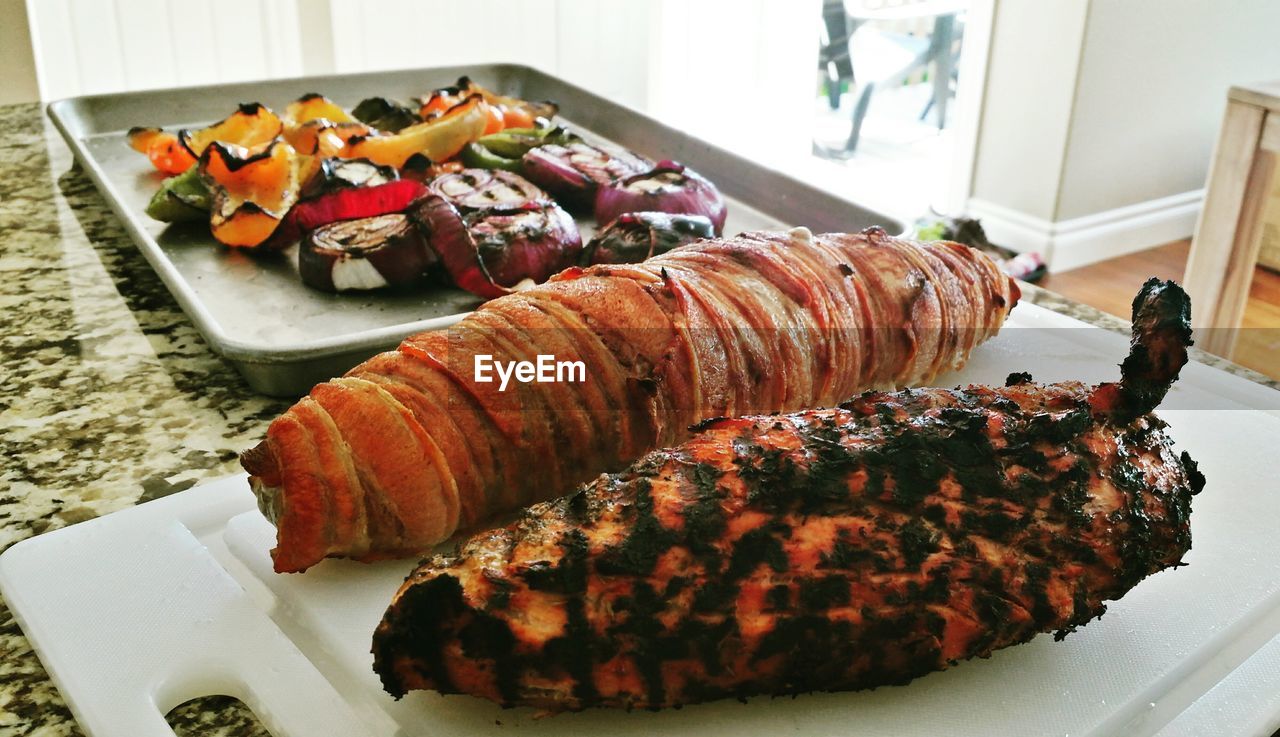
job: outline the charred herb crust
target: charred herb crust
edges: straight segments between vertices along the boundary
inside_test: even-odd
[[[516,704],[521,673],[569,677],[575,709],[599,702],[592,668],[623,652],[630,658],[645,687],[626,703],[656,708],[671,701],[865,687],[902,682],[947,664],[942,646],[952,616],[976,619],[965,653],[978,656],[1049,630],[1063,636],[1104,611],[1102,599],[1116,597],[1148,574],[1177,563],[1190,544],[1190,498],[1204,483],[1191,458],[1171,456],[1159,421],[1147,416],[1114,431],[1118,451],[1105,459],[1092,455],[1085,441],[1100,426],[1083,401],[1050,411],[1024,409],[1006,396],[958,391],[939,407],[923,393],[869,394],[847,404],[844,412],[811,413],[808,420],[760,420],[799,443],[779,448],[762,439],[763,424],[728,425],[730,457],[722,468],[673,451],[654,453],[626,473],[608,476],[545,508],[572,525],[558,538],[559,561],[534,561],[519,574],[525,587],[563,601],[566,629],[534,655],[517,655],[513,635],[500,616],[511,600],[508,584],[494,584],[486,611],[467,611],[456,634],[468,656],[490,661],[503,699]],[[441,691],[451,687],[437,657],[463,604],[456,581],[445,574],[409,592],[407,626],[394,631]],[[744,646],[734,609],[747,581],[762,585],[762,610],[774,618],[749,655],[752,663],[771,663],[770,682],[736,686],[732,694],[714,683]],[[786,547],[806,519],[826,516],[839,524],[812,571],[795,571]],[[1143,476],[1143,455],[1164,452],[1184,469],[1186,484],[1157,494]],[[600,602],[589,597],[587,583],[595,577],[626,585],[609,605],[615,616],[602,632],[593,631],[588,614]],[[1104,520],[1090,513],[1091,485],[1101,477],[1121,491],[1125,505]],[[767,521],[732,537],[725,510],[736,493]],[[605,515],[613,515],[626,534],[589,555],[590,528]],[[680,518],[663,523],[653,498],[658,484],[679,491]],[[677,660],[698,664],[679,693],[672,693],[663,665]],[[692,562],[664,578],[657,574],[661,558],[676,549]],[[1064,576],[1066,563],[1097,568],[1092,576]],[[1118,543],[1098,539],[1099,528],[1120,528]],[[1098,553],[1109,546],[1120,563],[1115,571]],[[994,563],[983,550],[1015,551]],[[1114,582],[1098,591],[1089,587],[1109,575]],[[1068,590],[1066,605],[1050,591]],[[895,586],[874,584],[888,574]]]

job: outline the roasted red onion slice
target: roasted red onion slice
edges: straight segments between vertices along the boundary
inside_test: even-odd
[[[582,239],[573,218],[555,203],[549,203],[541,207],[501,212],[495,211],[471,213],[464,218],[487,272],[497,284],[511,287],[527,278],[540,283],[557,272],[577,263],[582,249]]]
[[[430,247],[435,253],[456,286],[484,298],[494,298],[508,294],[511,290],[496,284],[487,271],[478,253],[476,244],[457,209],[449,201],[433,193],[415,202],[408,212],[410,218],[425,236]]]
[[[665,212],[674,214],[703,215],[710,219],[717,235],[722,233],[727,212],[723,197],[711,182],[694,171],[676,162],[663,161],[647,172],[629,177],[609,186],[602,186],[596,191],[594,209],[597,222],[606,223],[627,212]]]
[[[402,211],[412,202],[427,193],[426,187],[419,182],[411,180],[399,180],[373,186],[340,189],[295,205],[272,235],[269,242],[280,248],[299,240],[310,231],[327,224],[344,220],[358,219]]]
[[[531,181],[549,191],[560,204],[571,210],[585,212],[591,209],[597,188],[648,170],[651,166],[651,161],[622,148],[611,146],[597,146],[581,142],[574,142],[563,146],[550,144],[535,148],[526,153],[522,159],[523,173]]]
[[[517,174],[507,171],[478,169],[472,168],[453,173],[444,174],[431,181],[429,185],[431,192],[447,200],[461,211],[486,210],[515,210],[531,206],[536,207],[550,200],[548,195],[532,183]]]
[[[584,249],[581,261],[585,265],[605,263],[637,263],[699,239],[713,237],[715,233],[711,219],[701,215],[683,215],[658,212],[634,212],[620,215],[592,238]]]
[[[299,269],[302,281],[312,287],[326,291],[366,290],[417,283],[425,276],[436,261],[435,255],[426,245],[420,233],[406,215],[393,213],[373,217],[341,221],[322,226],[309,233],[299,249]]]

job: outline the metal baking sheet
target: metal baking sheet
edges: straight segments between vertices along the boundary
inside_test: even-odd
[[[296,396],[413,333],[445,327],[463,318],[481,300],[460,290],[435,288],[409,293],[327,294],[308,288],[298,280],[293,251],[276,258],[258,258],[217,245],[203,223],[170,226],[148,219],[143,210],[163,177],[125,143],[125,133],[131,126],[199,127],[226,116],[239,102],[257,101],[279,110],[304,93],[319,91],[347,108],[372,95],[408,98],[451,83],[464,74],[495,90],[529,99],[550,99],[559,102],[566,123],[590,135],[609,140],[650,156],[681,160],[719,185],[730,205],[726,233],[803,224],[817,232],[858,230],[875,224],[899,233],[902,223],[682,133],[638,112],[532,68],[505,64],[378,72],[81,97],[50,103],[49,115],[146,258],[213,349],[234,364],[255,391],[276,396]],[[592,231],[591,222],[580,222],[586,239]]]

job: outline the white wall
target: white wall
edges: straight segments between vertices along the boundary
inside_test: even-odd
[[[1091,0],[1071,132],[1056,219],[1068,219],[1203,188],[1229,85],[1280,78],[1280,3],[1275,0]]]
[[[28,0],[31,35],[38,63],[41,98],[56,99],[76,95],[249,80],[254,78],[296,76],[303,71],[299,44],[297,0],[219,0],[218,4],[197,2],[176,3],[165,0]]]
[[[1038,218],[1053,219],[1057,209],[1057,199],[1069,132],[1082,41],[1085,32],[1087,3],[1080,0],[1040,0],[1036,2],[997,0],[973,181],[973,197]]]
[[[1049,256],[1051,266],[1061,270],[1189,236],[1193,229],[1228,86],[1280,76],[1280,3],[1273,0],[1233,0],[1227,4],[1208,0],[998,0],[970,211],[981,218],[995,240],[1022,250],[1037,250]]]
[[[27,31],[26,9],[23,0],[0,0],[0,17],[6,20],[0,24],[0,69],[6,70],[0,86],[0,104],[31,102],[39,99],[39,91],[36,79],[35,64],[30,37]]]
[[[616,0],[544,0],[523,3],[506,0],[380,0],[360,3],[332,2],[334,71],[345,72],[491,62],[517,62],[538,67],[604,95],[634,105],[643,105],[647,95],[646,52],[649,44],[650,12],[645,3]]]
[[[43,98],[319,74],[504,61],[531,64],[623,102],[642,107],[648,100],[648,52],[654,13],[649,3],[624,0],[540,0],[536,2],[501,0],[374,0],[360,3],[329,0],[220,0],[216,3],[179,3],[166,0],[28,0]]]

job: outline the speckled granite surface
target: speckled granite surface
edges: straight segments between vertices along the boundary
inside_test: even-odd
[[[129,239],[37,105],[0,106],[0,216],[0,438],[0,551],[27,537],[98,516],[237,471],[237,452],[255,441],[285,403],[252,395],[234,369],[211,352]],[[54,736],[81,734],[6,606],[0,607],[0,734]],[[265,735],[244,707],[215,697],[180,707],[169,718],[181,734]],[[217,731],[196,730],[200,724],[219,726]]]
[[[3,365],[0,393],[0,551],[27,537],[92,518],[234,472],[236,453],[256,440],[285,403],[253,395],[235,371],[208,348],[129,239],[37,105],[0,107],[0,285],[0,355]],[[0,604],[0,735],[80,735],[73,719],[6,607]],[[266,735],[247,710],[230,699],[211,696],[176,708],[168,717],[179,734]],[[1027,300],[1111,329],[1127,330],[1124,322],[1034,288],[1026,289]]]

